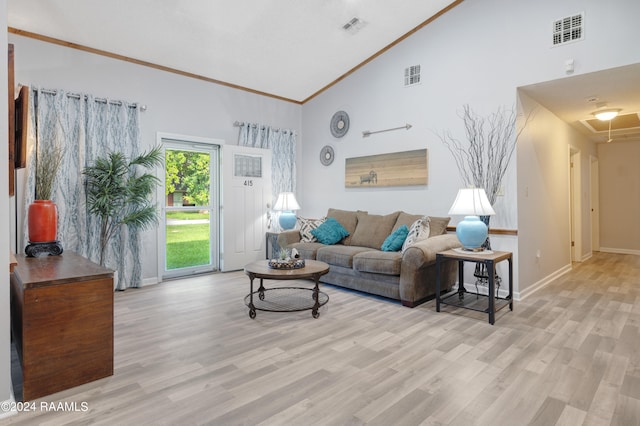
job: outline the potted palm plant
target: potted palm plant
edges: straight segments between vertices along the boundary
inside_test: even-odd
[[[89,213],[98,217],[100,222],[100,264],[105,266],[105,254],[110,240],[121,226],[125,225],[138,230],[145,230],[158,222],[157,210],[151,199],[151,195],[159,182],[158,178],[148,172],[140,173],[140,169],[151,169],[162,164],[163,160],[161,147],[156,147],[131,159],[126,158],[124,154],[119,152],[111,152],[104,157],[96,159],[93,165],[87,167],[82,171],[86,178],[87,207]]]

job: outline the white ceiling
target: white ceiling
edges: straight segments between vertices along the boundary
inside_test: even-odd
[[[165,0],[8,0],[8,26],[155,64],[296,101],[303,101],[458,0]],[[355,16],[366,24],[353,35],[341,28]]]
[[[193,74],[209,79],[290,100],[303,102],[430,19],[441,11],[463,0],[136,0],[8,0],[8,26],[13,28]],[[589,131],[580,121],[591,117],[597,106],[586,100],[594,97],[611,107],[622,108],[622,113],[640,112],[640,64],[595,73],[572,76],[523,88],[533,98],[594,141],[603,143],[609,136]],[[615,132],[616,140],[640,140],[640,129]],[[341,28],[355,16],[365,23],[354,35]]]
[[[581,121],[594,118],[592,113],[598,109],[598,104],[606,104],[606,107],[621,109],[620,114],[640,113],[640,63],[626,66],[544,82],[521,88],[530,96],[564,121],[571,125],[594,142],[600,143],[608,141],[608,132],[594,132],[584,125]],[[617,142],[630,141],[640,141],[640,128],[622,129],[616,130],[616,118],[612,122],[612,132],[613,140]]]

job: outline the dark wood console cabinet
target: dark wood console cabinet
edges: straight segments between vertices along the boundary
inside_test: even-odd
[[[74,253],[65,251],[62,255],[31,258],[20,255],[16,256],[17,263],[11,276],[11,306],[12,330],[23,373],[23,400],[28,401],[102,378],[113,375],[113,272]]]

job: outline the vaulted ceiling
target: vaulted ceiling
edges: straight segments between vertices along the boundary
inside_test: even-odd
[[[286,99],[301,102],[317,93],[395,42],[462,0],[176,0],[8,0],[8,27],[125,57]],[[343,28],[349,21],[354,23],[347,31]]]
[[[7,21],[11,32],[87,50],[295,102],[303,103],[463,1],[457,0],[123,0],[8,0]],[[523,89],[533,98],[595,142],[605,142],[608,138],[607,132],[595,131],[584,123],[601,104],[622,109],[623,114],[640,113],[640,64],[600,72],[573,76],[529,86]],[[640,128],[618,129],[614,120],[612,127],[617,140],[640,140]]]

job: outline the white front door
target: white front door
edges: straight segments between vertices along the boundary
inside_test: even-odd
[[[221,271],[229,271],[242,269],[248,263],[265,257],[265,235],[267,228],[267,211],[272,201],[271,184],[271,151],[267,149],[252,148],[232,145],[223,145],[222,150],[223,177],[222,184],[222,204],[221,208],[222,230]]]

